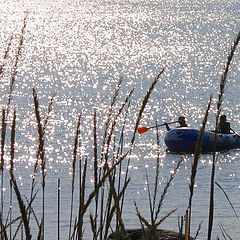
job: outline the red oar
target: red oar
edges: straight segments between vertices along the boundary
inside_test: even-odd
[[[139,127],[137,130],[139,134],[142,134],[153,128],[163,126],[167,124],[168,125],[173,124],[179,122],[177,121],[173,121],[175,122],[164,123],[159,125],[148,127]]]

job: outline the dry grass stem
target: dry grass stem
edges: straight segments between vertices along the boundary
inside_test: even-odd
[[[219,225],[221,233],[222,233],[224,239],[227,240],[233,240],[230,236],[226,231],[222,224],[220,223]]]
[[[198,138],[196,143],[196,147],[194,155],[194,157],[192,165],[190,178],[189,191],[190,191],[189,202],[188,206],[189,212],[189,219],[188,217],[189,222],[188,227],[189,225],[189,240],[190,238],[191,219],[192,209],[192,200],[194,192],[194,188],[196,177],[198,166],[198,162],[200,157],[201,151],[202,140],[204,135],[205,129],[207,123],[208,117],[212,102],[212,96],[211,96],[207,106],[202,124]]]
[[[5,65],[6,67],[7,61],[11,47],[13,38],[13,36],[11,36],[8,42],[7,46],[4,51],[2,64],[0,64],[0,81],[2,77],[3,75],[4,69]]]
[[[79,115],[77,121],[77,126],[75,135],[73,151],[72,171],[72,177],[71,194],[71,202],[70,211],[69,236],[69,240],[71,237],[72,219],[73,213],[73,205],[74,197],[75,181],[76,165],[78,149],[79,140],[80,132],[80,125],[81,115]]]
[[[232,46],[229,54],[227,58],[227,61],[222,74],[220,82],[220,89],[217,106],[216,122],[215,129],[215,133],[219,132],[218,131],[218,124],[219,118],[221,111],[225,89],[227,78],[228,71],[235,52],[240,39],[240,32],[239,32]],[[207,240],[211,240],[214,216],[214,191],[215,173],[216,155],[216,151],[214,151],[213,154],[213,159],[211,175],[210,186],[210,192],[209,209],[208,228],[208,235]],[[216,133],[215,135],[215,143],[216,141]]]
[[[143,97],[143,101],[137,116],[137,120],[136,121],[132,138],[130,142],[130,146],[129,155],[131,155],[133,148],[136,136],[137,130],[139,126],[140,122],[142,118],[143,113],[151,95],[162,74],[163,74],[165,69],[163,68],[160,72],[155,78],[148,90],[144,98]],[[130,162],[130,158],[129,158],[127,163],[126,170],[125,181],[123,182],[126,182],[128,178],[128,174]],[[122,209],[123,207],[124,197],[123,195],[121,206]]]
[[[27,14],[24,18],[23,22],[23,26],[21,30],[20,36],[19,43],[16,54],[15,59],[14,65],[13,66],[11,75],[10,86],[8,94],[7,109],[6,113],[8,117],[11,101],[13,97],[13,92],[15,84],[17,73],[18,66],[20,58],[21,57],[24,40],[24,36],[27,23]]]
[[[26,240],[30,240],[32,237],[32,236],[30,232],[30,228],[28,218],[27,209],[22,198],[21,194],[16,181],[15,178],[13,170],[13,158],[11,158],[11,164],[10,162],[11,167],[9,169],[10,178],[16,195],[19,206],[20,211],[22,220],[24,227]],[[12,123],[11,144],[11,157],[14,157],[14,152],[13,154],[14,149],[15,137],[15,130],[16,122],[15,124],[16,118],[16,114],[14,114],[13,125]]]
[[[224,196],[225,196],[233,211],[237,219],[238,221],[239,219],[239,218],[235,209],[232,203],[227,194],[220,184],[216,182],[214,183],[221,189],[224,194]]]

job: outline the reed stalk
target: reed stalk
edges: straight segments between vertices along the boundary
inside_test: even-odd
[[[12,219],[12,215],[13,199],[13,188],[12,183],[10,178],[9,180],[10,192],[9,207],[9,220],[10,224],[9,229],[9,238],[12,239],[12,223],[11,225]]]
[[[232,209],[237,220],[239,220],[239,219],[238,215],[230,199],[227,194],[223,188],[219,183],[215,182],[215,183],[221,190],[224,194],[224,195],[226,198]]]
[[[19,206],[20,211],[24,228],[24,229],[26,240],[31,240],[32,238],[32,236],[30,232],[30,228],[28,219],[27,214],[27,209],[25,205],[19,189],[14,175],[13,168],[14,164],[13,162],[14,158],[14,154],[15,136],[16,118],[16,114],[14,110],[13,125],[12,123],[11,138],[11,152],[10,157],[11,155],[10,161],[10,165],[11,167],[9,169],[10,178],[12,182],[13,188],[15,192]]]
[[[1,187],[0,191],[1,197],[0,217],[1,221],[1,238],[3,238],[4,229],[2,221],[3,221],[3,194],[4,178],[3,173],[4,175],[4,162],[5,154],[4,147],[5,149],[6,131],[6,112],[4,108],[2,111],[1,134],[1,151],[0,164],[1,182]]]
[[[196,179],[197,172],[199,159],[200,158],[202,141],[204,135],[205,129],[207,123],[208,117],[212,102],[212,96],[210,96],[210,99],[207,106],[202,123],[196,144],[196,145],[193,162],[192,165],[190,179],[189,189],[190,193],[188,207],[188,215],[189,213],[188,219],[189,223],[188,224],[189,229],[188,234],[188,239],[190,239],[191,230],[192,206],[192,201],[194,193],[194,187]]]
[[[3,179],[4,163],[5,151],[4,151],[6,136],[6,112],[4,108],[2,111],[2,116],[1,133],[1,154],[0,163],[1,179],[1,207],[0,211],[1,209],[1,215],[3,211],[3,191],[2,193],[3,185]]]
[[[78,146],[80,131],[80,125],[81,115],[79,115],[77,121],[77,126],[75,135],[73,151],[73,155],[72,170],[72,176],[71,193],[71,198],[70,215],[69,232],[69,240],[71,237],[72,222],[73,212],[73,205],[74,195],[75,183],[76,165],[77,156],[78,150]]]
[[[1,230],[2,231],[1,234],[1,239],[4,240],[8,240],[7,231],[6,232],[6,227],[3,222],[2,216],[0,216],[0,220]]]
[[[91,214],[90,218],[93,234],[94,234],[93,239],[97,239],[96,238],[99,233],[99,239],[107,239],[108,233],[113,216],[114,213],[116,213],[116,230],[118,225],[122,226],[121,216],[120,211],[116,212],[116,208],[115,205],[120,204],[115,202],[120,200],[127,186],[123,186],[122,190],[120,190],[120,179],[118,183],[118,187],[117,191],[115,190],[116,176],[116,167],[113,172],[109,177],[110,188],[109,189],[105,209],[103,205],[100,206],[104,209],[104,217],[100,220],[100,224],[97,230],[95,223],[98,217],[95,212],[95,216]],[[117,113],[112,121],[110,129],[108,138],[106,142],[109,149],[110,149],[110,139],[112,138],[116,123],[118,117],[122,111],[125,106],[129,101],[131,93],[130,93],[125,100],[122,106],[118,109]],[[120,137],[117,153],[112,155],[112,165],[122,156],[122,150],[123,132],[121,132]],[[110,165],[105,161],[103,174],[105,173]],[[114,137],[113,143],[114,148],[112,149],[113,153],[115,152],[115,146],[116,141]],[[94,126],[94,135],[96,135],[96,128]],[[96,118],[95,117],[94,124],[96,126]],[[94,140],[96,146],[96,137],[94,137],[95,141]],[[124,131],[124,125],[121,130]],[[103,197],[100,202],[103,203]],[[112,201],[114,201],[114,203],[112,206]],[[119,165],[121,166],[121,161]],[[97,166],[94,168],[97,169]],[[123,124],[125,124],[125,120]],[[129,108],[129,103],[128,106]],[[96,185],[96,181],[95,184]]]
[[[111,121],[111,117],[113,113],[113,108],[116,102],[121,89],[122,79],[123,78],[121,78],[118,83],[115,89],[115,91],[112,98],[109,109],[108,110],[107,116],[105,124],[105,130],[103,136],[102,148],[101,153],[101,157],[100,161],[102,164],[103,160],[105,151],[106,141],[108,133],[108,129]],[[101,170],[100,172],[99,179],[101,175]]]
[[[123,156],[116,163],[115,162],[111,168],[107,168],[107,170],[102,176],[98,182],[98,183],[95,189],[89,194],[87,199],[85,201],[85,186],[87,167],[87,158],[86,158],[84,163],[82,176],[80,184],[79,201],[79,205],[78,216],[77,221],[75,225],[72,237],[76,234],[76,239],[82,239],[83,233],[83,222],[84,216],[93,199],[95,198],[96,194],[99,190],[104,184],[109,177],[122,160],[125,158],[128,153],[127,153]]]
[[[177,164],[177,165],[173,171],[163,190],[159,200],[158,203],[156,202],[158,190],[159,177],[160,165],[160,153],[159,151],[160,143],[159,139],[157,123],[156,122],[157,138],[157,165],[155,174],[155,178],[153,194],[153,199],[151,196],[151,188],[149,184],[149,182],[147,170],[146,171],[147,189],[149,202],[150,214],[150,221],[143,217],[138,208],[136,203],[134,203],[137,216],[139,220],[142,227],[142,230],[145,236],[145,239],[158,239],[157,234],[157,229],[162,223],[167,218],[177,210],[175,209],[171,210],[171,211],[161,218],[159,220],[160,211],[162,207],[166,194],[179,168],[182,161],[182,158]],[[147,231],[146,233],[146,229],[147,227]]]
[[[226,231],[222,224],[220,222],[219,227],[224,239],[227,240],[228,239],[229,240],[233,240],[230,236]]]
[[[16,120],[16,111],[14,111],[13,116],[13,120],[11,128],[11,138],[10,155],[10,171],[12,171],[13,173],[14,168],[13,170],[14,165],[13,167],[14,154],[15,138]],[[12,239],[12,223],[11,225],[12,219],[12,203],[13,205],[12,198],[12,187],[13,189],[12,180],[10,176],[10,225],[9,234],[9,238]]]
[[[128,94],[120,108],[116,112],[114,116],[114,106],[117,100],[121,86],[122,80],[121,78],[116,88],[108,111],[107,118],[105,124],[105,130],[103,136],[103,141],[101,147],[100,163],[102,164],[102,167],[98,168],[97,155],[97,146],[96,123],[96,111],[94,114],[94,138],[93,136],[94,142],[93,146],[94,154],[94,183],[95,189],[101,178],[105,173],[107,165],[108,167],[108,162],[110,154],[110,150],[113,151],[111,147],[113,143],[112,144],[115,129],[117,124],[117,120],[122,113],[131,96],[133,91]],[[104,202],[106,194],[106,190],[103,185],[102,189],[97,190],[101,192],[96,192],[95,199],[95,215],[91,215],[92,220],[92,229],[95,229],[93,235],[94,233],[93,239],[96,239],[98,234],[100,240],[103,239],[104,232],[104,227],[109,216],[112,196],[111,192],[108,193],[107,201],[106,206]],[[99,219],[99,225],[97,228],[97,216]],[[113,156],[112,162],[114,162],[114,158]],[[113,177],[113,181],[115,181],[115,177]],[[105,229],[105,235],[106,233],[106,227]]]
[[[116,168],[113,173],[109,178],[110,187],[108,199],[108,206],[106,218],[105,239],[110,225],[110,221],[112,220],[112,214],[111,207],[112,199],[114,202],[114,206],[115,208],[119,206],[119,209],[116,209],[116,229],[118,229],[119,231],[119,226],[121,232],[125,232],[121,215],[122,213],[122,209],[120,205],[116,201],[121,199],[122,194],[124,194],[126,187],[128,183],[124,182],[122,187],[121,194],[120,196],[121,176],[121,169],[122,165],[120,162],[118,183],[115,182],[117,181],[116,174]],[[134,89],[127,94],[127,95],[122,105],[118,110],[112,122],[112,125],[110,131],[109,137],[107,141],[108,145],[108,150],[110,145],[111,140],[117,121],[119,117],[122,113],[124,109],[129,109],[131,97],[133,93]],[[125,116],[121,131],[118,147],[117,149],[117,153],[112,155],[112,163],[113,163],[122,155],[123,151],[123,140],[125,125],[127,115],[128,111]],[[117,189],[115,189],[115,184],[118,184]],[[114,150],[113,148],[113,152],[115,152]]]
[[[117,212],[118,210],[117,214],[116,212],[116,208],[114,203],[111,207],[110,211],[107,217],[105,229],[105,234],[104,239],[107,239],[108,233],[109,228],[110,230],[110,225],[112,221],[114,213],[115,213],[116,213],[116,222],[115,220],[116,225],[116,229],[115,232],[118,232],[125,231],[125,228],[122,221],[122,209],[120,209],[120,213],[118,208]],[[130,178],[129,178],[126,183],[127,184],[123,185],[121,190],[117,193],[116,192],[117,199],[115,196],[115,200],[116,202],[116,198],[119,202],[118,204],[120,208],[120,204],[119,204],[123,195],[125,192],[128,185],[130,181]],[[115,191],[116,193],[115,189],[113,190],[112,191],[110,187],[110,192],[111,192]]]
[[[117,111],[112,121],[110,127],[109,125],[108,135],[105,142],[105,150],[103,160],[104,161],[103,166],[104,166],[103,171],[104,172],[106,171],[105,167],[108,167],[108,163],[110,147],[112,144],[113,136],[117,122],[118,119],[122,112],[125,108],[128,103],[129,102],[133,92],[133,90],[127,94],[127,95],[123,103],[119,109]],[[103,234],[104,226],[105,222],[107,227],[108,224],[109,226],[109,221],[108,217],[110,217],[109,213],[110,213],[111,204],[113,196],[114,192],[115,194],[115,189],[116,188],[112,189],[115,181],[116,181],[115,175],[117,171],[114,171],[113,176],[111,179],[111,189],[108,194],[108,198],[105,211],[103,208],[104,208],[103,204],[104,198],[104,188],[102,189],[101,200],[101,211],[103,214],[104,211],[105,215],[104,217],[101,213],[100,224],[100,230],[99,228],[100,234],[100,240],[104,238],[103,237],[104,233]],[[116,222],[120,221],[119,216],[120,213],[118,211],[118,215],[117,217],[118,221]],[[112,161],[114,164],[114,155]],[[104,231],[107,231],[106,227]],[[106,223],[107,220],[108,223]]]
[[[185,221],[185,240],[189,240],[190,233],[189,229],[190,231],[189,220],[189,210],[187,209],[185,213],[185,217],[184,215]]]
[[[155,175],[155,179],[153,195],[153,199],[152,200],[151,193],[151,188],[149,184],[149,181],[147,168],[145,168],[146,179],[147,185],[148,198],[150,211],[150,216],[151,220],[150,222],[152,227],[155,223],[156,219],[154,218],[154,214],[156,206],[156,201],[158,190],[159,179],[160,163],[160,150],[159,152],[160,146],[160,141],[159,139],[158,126],[156,121],[156,132],[157,152],[157,161]]]
[[[39,102],[37,94],[34,88],[33,89],[33,94],[35,114],[37,126],[38,136],[38,151],[39,157],[41,161],[40,166],[41,164],[42,180],[42,222],[41,227],[42,225],[41,233],[42,231],[42,239],[44,240],[45,224],[45,187],[46,169],[45,148],[44,147],[44,132],[41,120],[39,109]]]
[[[50,115],[52,111],[53,105],[55,100],[56,94],[53,94],[51,97],[50,101],[48,105],[47,112],[45,118],[43,122],[43,132],[45,133],[46,128],[49,120],[50,119]]]
[[[57,228],[57,239],[60,240],[60,236],[61,238],[60,233],[60,212],[61,204],[60,206],[61,201],[60,203],[61,193],[61,182],[59,177],[58,180],[57,191],[58,189],[57,194],[58,198],[57,196],[58,201],[57,208],[58,209],[57,212],[57,223],[58,221]]]
[[[126,121],[128,116],[129,110],[131,103],[131,101],[129,101],[127,106],[126,107],[126,112],[124,118],[124,120],[122,125],[120,137],[118,145],[118,147],[115,159],[119,159],[123,154],[124,138],[125,129],[126,125]],[[124,188],[128,185],[124,184],[121,190],[122,181],[122,177],[121,179],[122,173],[122,162],[120,162],[118,170],[117,191],[118,195],[120,198],[121,201],[122,197],[123,196],[124,196],[126,188]],[[110,213],[109,216],[108,221],[106,224],[106,229],[108,229],[110,225],[110,221],[112,220],[114,208],[112,208]],[[119,232],[119,227],[117,217],[116,219],[116,223],[115,232]],[[121,214],[123,210],[123,205],[121,202]],[[129,177],[126,182],[130,181]],[[107,234],[107,231],[106,232]]]
[[[178,238],[181,239],[183,238],[183,229],[184,221],[183,216],[179,217],[178,218],[178,231],[179,233]]]
[[[10,84],[9,88],[7,104],[6,109],[2,115],[3,119],[2,124],[2,129],[1,150],[1,160],[0,164],[1,178],[1,209],[0,214],[2,220],[3,210],[3,191],[2,193],[3,186],[3,182],[4,160],[4,150],[6,131],[6,120],[7,120],[10,109],[10,104],[13,97],[13,91],[17,74],[17,70],[22,50],[23,46],[25,29],[26,27],[27,17],[26,15],[23,22],[23,26],[21,30],[20,38],[19,43],[16,54],[14,64],[12,68]],[[11,36],[9,40],[8,44],[4,52],[3,61],[1,65],[0,66],[0,79],[2,78],[4,69],[7,63],[7,61],[11,47],[13,38],[13,36]],[[10,178],[10,207],[9,211],[10,217],[10,223],[12,220],[12,182]],[[5,231],[2,228],[3,225],[1,223],[1,237],[3,237],[2,234]],[[11,223],[10,225],[10,238],[11,236]]]
[[[112,138],[113,132],[116,124],[116,120],[120,114],[123,108],[120,108],[117,113],[115,117],[113,117],[114,112],[114,108],[113,108],[117,101],[120,92],[123,79],[121,77],[115,89],[115,91],[112,98],[108,112],[107,117],[105,124],[105,130],[103,136],[102,148],[101,153],[100,162],[103,166],[103,168],[100,168],[98,172],[98,182],[101,177],[101,176],[105,174],[105,164],[107,167],[108,163],[109,149]],[[103,239],[103,226],[105,219],[104,212],[104,204],[105,194],[106,196],[104,185],[102,189],[101,187],[100,204],[99,213],[100,217],[99,226],[99,236],[100,240]]]
[[[122,214],[120,206],[120,201],[121,197],[118,195],[117,194],[114,184],[114,182],[111,175],[109,175],[110,191],[114,200],[114,207],[116,212],[117,218],[118,223],[120,231],[126,239],[126,233],[124,223],[122,218]],[[124,188],[126,189],[127,186],[129,182],[128,180],[125,184]]]
[[[151,211],[151,220],[153,224],[154,222],[153,213],[154,213],[156,205],[156,202],[158,190],[159,181],[160,169],[160,140],[158,130],[158,125],[156,120],[156,135],[157,151],[157,160],[155,176],[154,190],[153,195],[153,207]],[[151,200],[150,197],[149,200]]]
[[[117,121],[120,115],[125,107],[129,101],[131,97],[134,90],[130,91],[121,107],[119,109],[117,113],[116,114],[116,115],[112,121],[111,128],[110,128],[106,143],[105,152],[104,163],[106,164],[108,160],[109,150],[110,145],[114,131]]]
[[[7,46],[4,51],[2,64],[0,64],[0,81],[3,75],[4,69],[7,63],[7,60],[9,56],[9,54],[11,47],[12,43],[13,35],[12,35],[9,40]]]
[[[45,132],[47,126],[51,111],[52,111],[52,106],[54,102],[54,99],[55,95],[52,96],[50,102],[48,106],[48,110],[44,122],[43,120],[43,125],[41,128],[41,122],[39,124],[39,120],[41,121],[39,111],[39,104],[37,94],[34,88],[33,91],[33,95],[35,110],[35,115],[38,116],[38,123],[37,123],[39,127],[38,128],[39,136],[43,136],[44,136]],[[39,137],[39,142],[36,155],[36,160],[33,167],[32,179],[30,193],[30,203],[29,207],[31,210],[31,205],[36,195],[36,193],[34,193],[34,189],[36,184],[36,179],[37,173],[39,169],[39,159],[40,161],[43,156],[42,155],[42,148],[44,143],[41,138],[42,137]],[[31,212],[29,211],[28,218],[30,222],[30,216]]]
[[[155,212],[155,220],[157,220],[158,216],[160,213],[161,208],[163,204],[163,202],[166,196],[167,191],[171,184],[174,179],[174,178],[178,171],[183,160],[183,158],[179,160],[176,166],[172,172],[163,190]],[[158,223],[157,225],[159,225]]]
[[[132,138],[130,142],[130,146],[129,154],[131,157],[131,154],[133,150],[135,140],[138,127],[139,127],[140,122],[142,118],[143,113],[147,104],[154,89],[156,85],[160,79],[161,75],[163,74],[165,69],[163,68],[160,72],[155,78],[152,83],[143,99],[143,101],[141,105],[140,109],[138,113],[136,122],[134,128],[134,130]],[[127,179],[128,179],[128,175],[130,162],[130,157],[129,157],[127,162],[125,178],[124,182],[126,183]],[[123,205],[125,196],[125,194],[123,194],[121,205],[121,209],[123,209]]]
[[[118,83],[116,87],[109,107],[105,124],[105,128],[103,136],[103,142],[102,140],[101,150],[100,163],[104,166],[106,163],[106,152],[108,144],[106,142],[108,138],[109,130],[112,117],[114,110],[113,108],[116,102],[120,92],[121,88],[122,80],[124,79],[120,78]],[[100,219],[99,223],[100,235],[100,240],[103,238],[103,230],[104,208],[105,191],[104,187],[100,189],[97,190],[102,192],[96,193],[96,197],[101,201],[94,207],[98,210],[96,211],[95,212],[95,216],[99,215],[99,219]],[[98,173],[98,181],[96,182],[99,182],[101,178],[104,173],[104,168],[99,168]]]
[[[78,240],[82,239],[83,235],[83,222],[84,214],[85,212],[83,210],[84,206],[85,192],[86,182],[87,164],[87,158],[86,156],[83,168],[83,172],[82,179],[80,187],[80,191],[79,208],[78,214],[77,231],[77,238]]]
[[[199,225],[195,235],[194,238],[195,239],[197,239],[199,234],[202,227],[202,225],[203,221],[201,221]]]
[[[164,67],[160,72],[155,78],[148,90],[144,98],[143,97],[143,101],[137,116],[137,118],[134,129],[133,135],[131,141],[130,150],[131,150],[134,144],[137,131],[138,128],[141,120],[142,118],[143,113],[147,104],[154,89],[156,85],[160,79],[161,75],[164,73],[165,69]]]
[[[20,36],[19,43],[16,54],[14,64],[12,68],[10,84],[8,95],[7,105],[6,110],[6,119],[9,113],[11,101],[13,97],[13,92],[15,84],[17,73],[17,71],[20,59],[22,52],[24,40],[24,37],[27,24],[27,14],[24,18],[23,22],[23,26],[21,30]]]
[[[126,125],[126,121],[128,116],[130,105],[131,105],[131,101],[130,100],[126,108],[126,111],[124,119],[121,130],[120,138],[119,140],[117,152],[116,157],[117,160],[120,157],[118,156],[122,156],[123,152],[124,138],[124,134]],[[121,183],[121,179],[122,165],[122,161],[119,165],[118,178],[118,194],[120,193]]]
[[[220,81],[220,87],[218,96],[217,109],[216,118],[215,133],[219,132],[218,131],[218,123],[222,108],[222,106],[224,98],[225,87],[227,82],[227,77],[229,70],[230,65],[237,47],[239,43],[240,37],[240,31],[234,41],[234,42],[228,55],[227,60],[222,73]],[[211,174],[210,187],[210,194],[209,207],[208,228],[208,234],[207,240],[211,240],[212,231],[214,218],[214,189],[216,160],[216,151],[214,151],[213,154],[213,158]],[[216,138],[216,133],[215,135],[215,140]]]
[[[97,187],[98,181],[98,157],[97,140],[97,123],[96,110],[94,110],[94,116],[93,121],[94,125],[93,130],[93,138],[94,144],[93,142],[94,160],[94,189],[98,188]],[[97,192],[95,196],[95,214],[94,218],[92,222],[93,236],[93,240],[97,239],[97,224],[98,206],[98,201],[99,193]]]
[[[104,201],[106,193],[105,188],[105,183],[104,181],[103,186],[101,189],[101,193],[100,206],[100,216],[99,231],[100,229],[99,234],[99,240],[102,240],[103,238],[103,228],[104,222],[103,224],[104,220]],[[104,171],[105,173],[105,170]]]

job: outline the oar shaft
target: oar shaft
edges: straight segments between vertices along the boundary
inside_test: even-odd
[[[167,124],[168,125],[173,124],[178,122],[179,121],[175,121],[171,122],[167,122],[162,124],[149,127],[150,128],[160,127],[166,125]]]
[[[240,136],[238,133],[231,128],[229,129],[235,134],[239,136]]]
[[[137,129],[138,133],[142,134],[146,132],[150,129],[158,127],[163,126],[167,124],[168,125],[173,124],[178,122],[179,121],[176,121],[172,122],[164,123],[162,124],[149,127],[141,127]]]

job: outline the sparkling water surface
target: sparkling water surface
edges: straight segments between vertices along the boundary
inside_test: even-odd
[[[77,117],[81,112],[81,158],[89,158],[89,168],[87,189],[91,189],[92,179],[93,111],[97,110],[98,137],[100,142],[112,97],[120,78],[122,86],[115,109],[119,108],[130,91],[134,89],[126,123],[126,139],[130,140],[141,103],[154,78],[165,67],[164,73],[152,94],[141,121],[141,126],[153,126],[155,122],[162,123],[176,120],[179,115],[185,115],[190,126],[198,128],[202,121],[208,100],[213,94],[213,103],[208,121],[207,128],[212,129],[215,123],[216,104],[220,78],[231,46],[239,30],[240,16],[240,5],[238,1],[231,0],[193,1],[188,0],[178,1],[150,1],[144,0],[114,1],[5,1],[1,1],[0,18],[1,30],[0,35],[1,63],[3,63],[4,51],[12,35],[13,40],[0,85],[0,104],[2,108],[6,106],[10,79],[24,18],[27,14],[27,23],[24,35],[24,41],[11,103],[11,110],[17,109],[17,123],[15,153],[15,173],[24,193],[29,193],[29,185],[37,148],[37,134],[32,93],[32,88],[36,89],[39,99],[42,118],[46,115],[50,98],[55,95],[53,107],[46,130],[47,189],[46,194],[46,224],[45,235],[46,239],[56,239],[57,215],[57,179],[61,179],[61,239],[67,239],[71,188],[71,171],[72,153]],[[133,201],[136,201],[142,214],[147,217],[149,213],[146,173],[149,179],[149,184],[153,187],[156,165],[156,131],[149,131],[142,135],[137,135],[129,170],[131,181],[128,188],[125,202],[124,221],[127,228],[139,226]],[[178,161],[184,158],[181,166],[167,193],[161,216],[177,207],[176,212],[163,223],[162,228],[178,230],[178,216],[183,216],[188,205],[189,192],[188,187],[193,155],[180,156],[166,153],[163,140],[166,130],[160,127],[160,191],[163,189]],[[192,226],[192,236],[196,231],[202,221],[199,239],[206,239],[207,233],[210,183],[212,155],[202,155],[199,164],[193,201]],[[234,150],[219,154],[217,160],[215,181],[220,184],[227,194],[237,214],[240,214],[239,199],[240,199],[239,150]],[[233,129],[240,133],[239,45],[228,75],[223,107],[223,111],[227,116]],[[220,223],[233,239],[238,239],[240,234],[239,221],[222,190],[216,186],[213,239],[223,238],[219,227]],[[85,239],[92,239],[90,231],[86,231]],[[36,210],[42,212],[38,207],[41,197],[36,200]],[[6,196],[9,188],[6,180],[4,190]],[[90,219],[86,219],[86,230]],[[124,122],[124,115],[118,122]],[[41,180],[39,175],[39,189]]]

